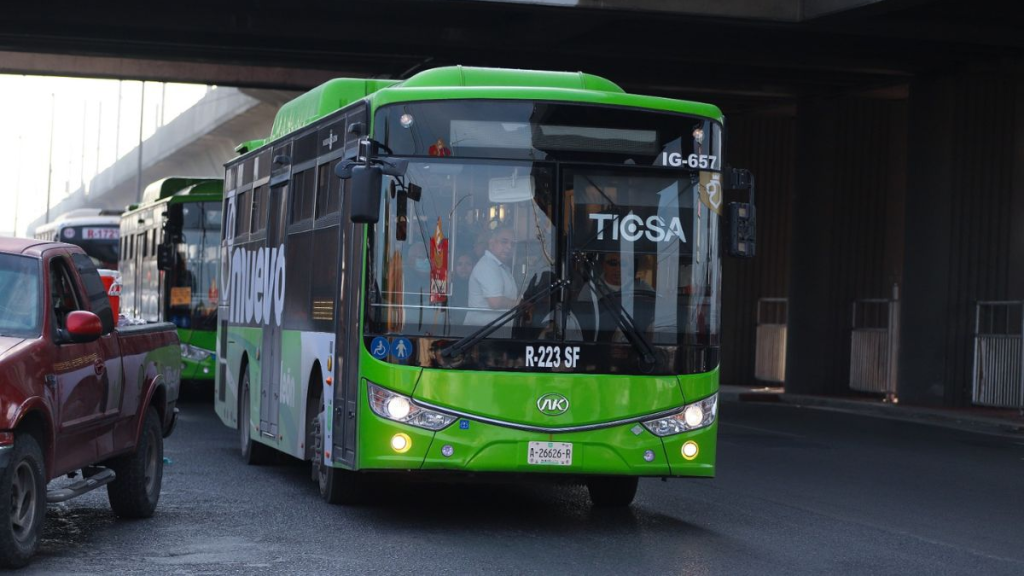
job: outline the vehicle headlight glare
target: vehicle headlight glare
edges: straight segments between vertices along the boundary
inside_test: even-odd
[[[699,401],[686,405],[682,410],[670,416],[644,422],[643,425],[652,433],[660,437],[668,436],[707,427],[714,423],[717,416],[717,393]]]
[[[401,420],[408,416],[411,410],[411,405],[404,397],[395,395],[389,400],[386,407],[389,414],[393,419]]]
[[[699,426],[703,420],[704,415],[702,408],[699,404],[690,404],[684,411],[684,420],[687,425],[692,428],[695,428]]]
[[[394,451],[398,453],[406,453],[411,447],[411,440],[409,436],[403,433],[398,433],[393,436],[391,440],[391,446]]]
[[[455,416],[417,406],[409,397],[390,391],[371,382],[367,382],[370,407],[375,414],[383,418],[417,427],[435,431],[443,429],[456,420]]]

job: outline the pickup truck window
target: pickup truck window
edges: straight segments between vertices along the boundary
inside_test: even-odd
[[[40,280],[40,265],[37,259],[16,255],[0,254],[0,335],[6,336],[30,338],[39,336],[41,331],[40,295],[41,291]]]
[[[50,282],[51,306],[55,316],[55,327],[59,329],[66,329],[66,317],[70,312],[83,309],[74,281],[63,258],[53,258],[50,265]]]
[[[89,308],[100,318],[104,334],[110,333],[116,325],[108,296],[98,272],[91,258],[83,254],[74,253],[72,258],[84,285],[89,303]]]

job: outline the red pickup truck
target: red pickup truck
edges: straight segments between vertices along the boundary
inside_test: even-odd
[[[160,495],[163,466],[163,439],[175,428],[181,359],[179,342],[174,326],[168,323],[117,327],[103,282],[88,256],[75,245],[0,237],[0,511],[0,566],[15,567],[26,564],[39,546],[47,502],[59,502],[105,485],[114,514],[123,517],[147,517],[153,514]],[[78,480],[47,492],[49,480],[65,475]]]

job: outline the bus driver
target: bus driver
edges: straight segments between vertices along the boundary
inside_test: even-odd
[[[463,323],[468,326],[482,326],[497,318],[518,303],[518,290],[513,277],[510,265],[516,242],[512,228],[508,227],[501,227],[491,231],[487,244],[488,248],[474,267],[470,276],[468,292],[468,312]]]

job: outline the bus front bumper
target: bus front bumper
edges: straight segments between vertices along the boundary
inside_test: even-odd
[[[216,355],[207,352],[208,355],[200,359],[195,359],[182,355],[181,380],[192,380],[197,381],[208,380],[212,381],[215,377],[216,365]]]
[[[360,470],[425,470],[479,473],[532,473],[578,475],[622,475],[668,477],[714,477],[717,437],[717,420],[705,428],[664,437],[654,435],[638,422],[582,432],[548,433],[525,431],[465,418],[460,419],[441,431],[433,432],[389,421],[370,414],[362,432],[358,457]],[[531,445],[535,449],[555,442],[559,448],[569,443],[572,453],[571,461],[542,464],[528,462]],[[397,436],[405,436],[396,442],[403,450],[396,450],[392,441]]]

